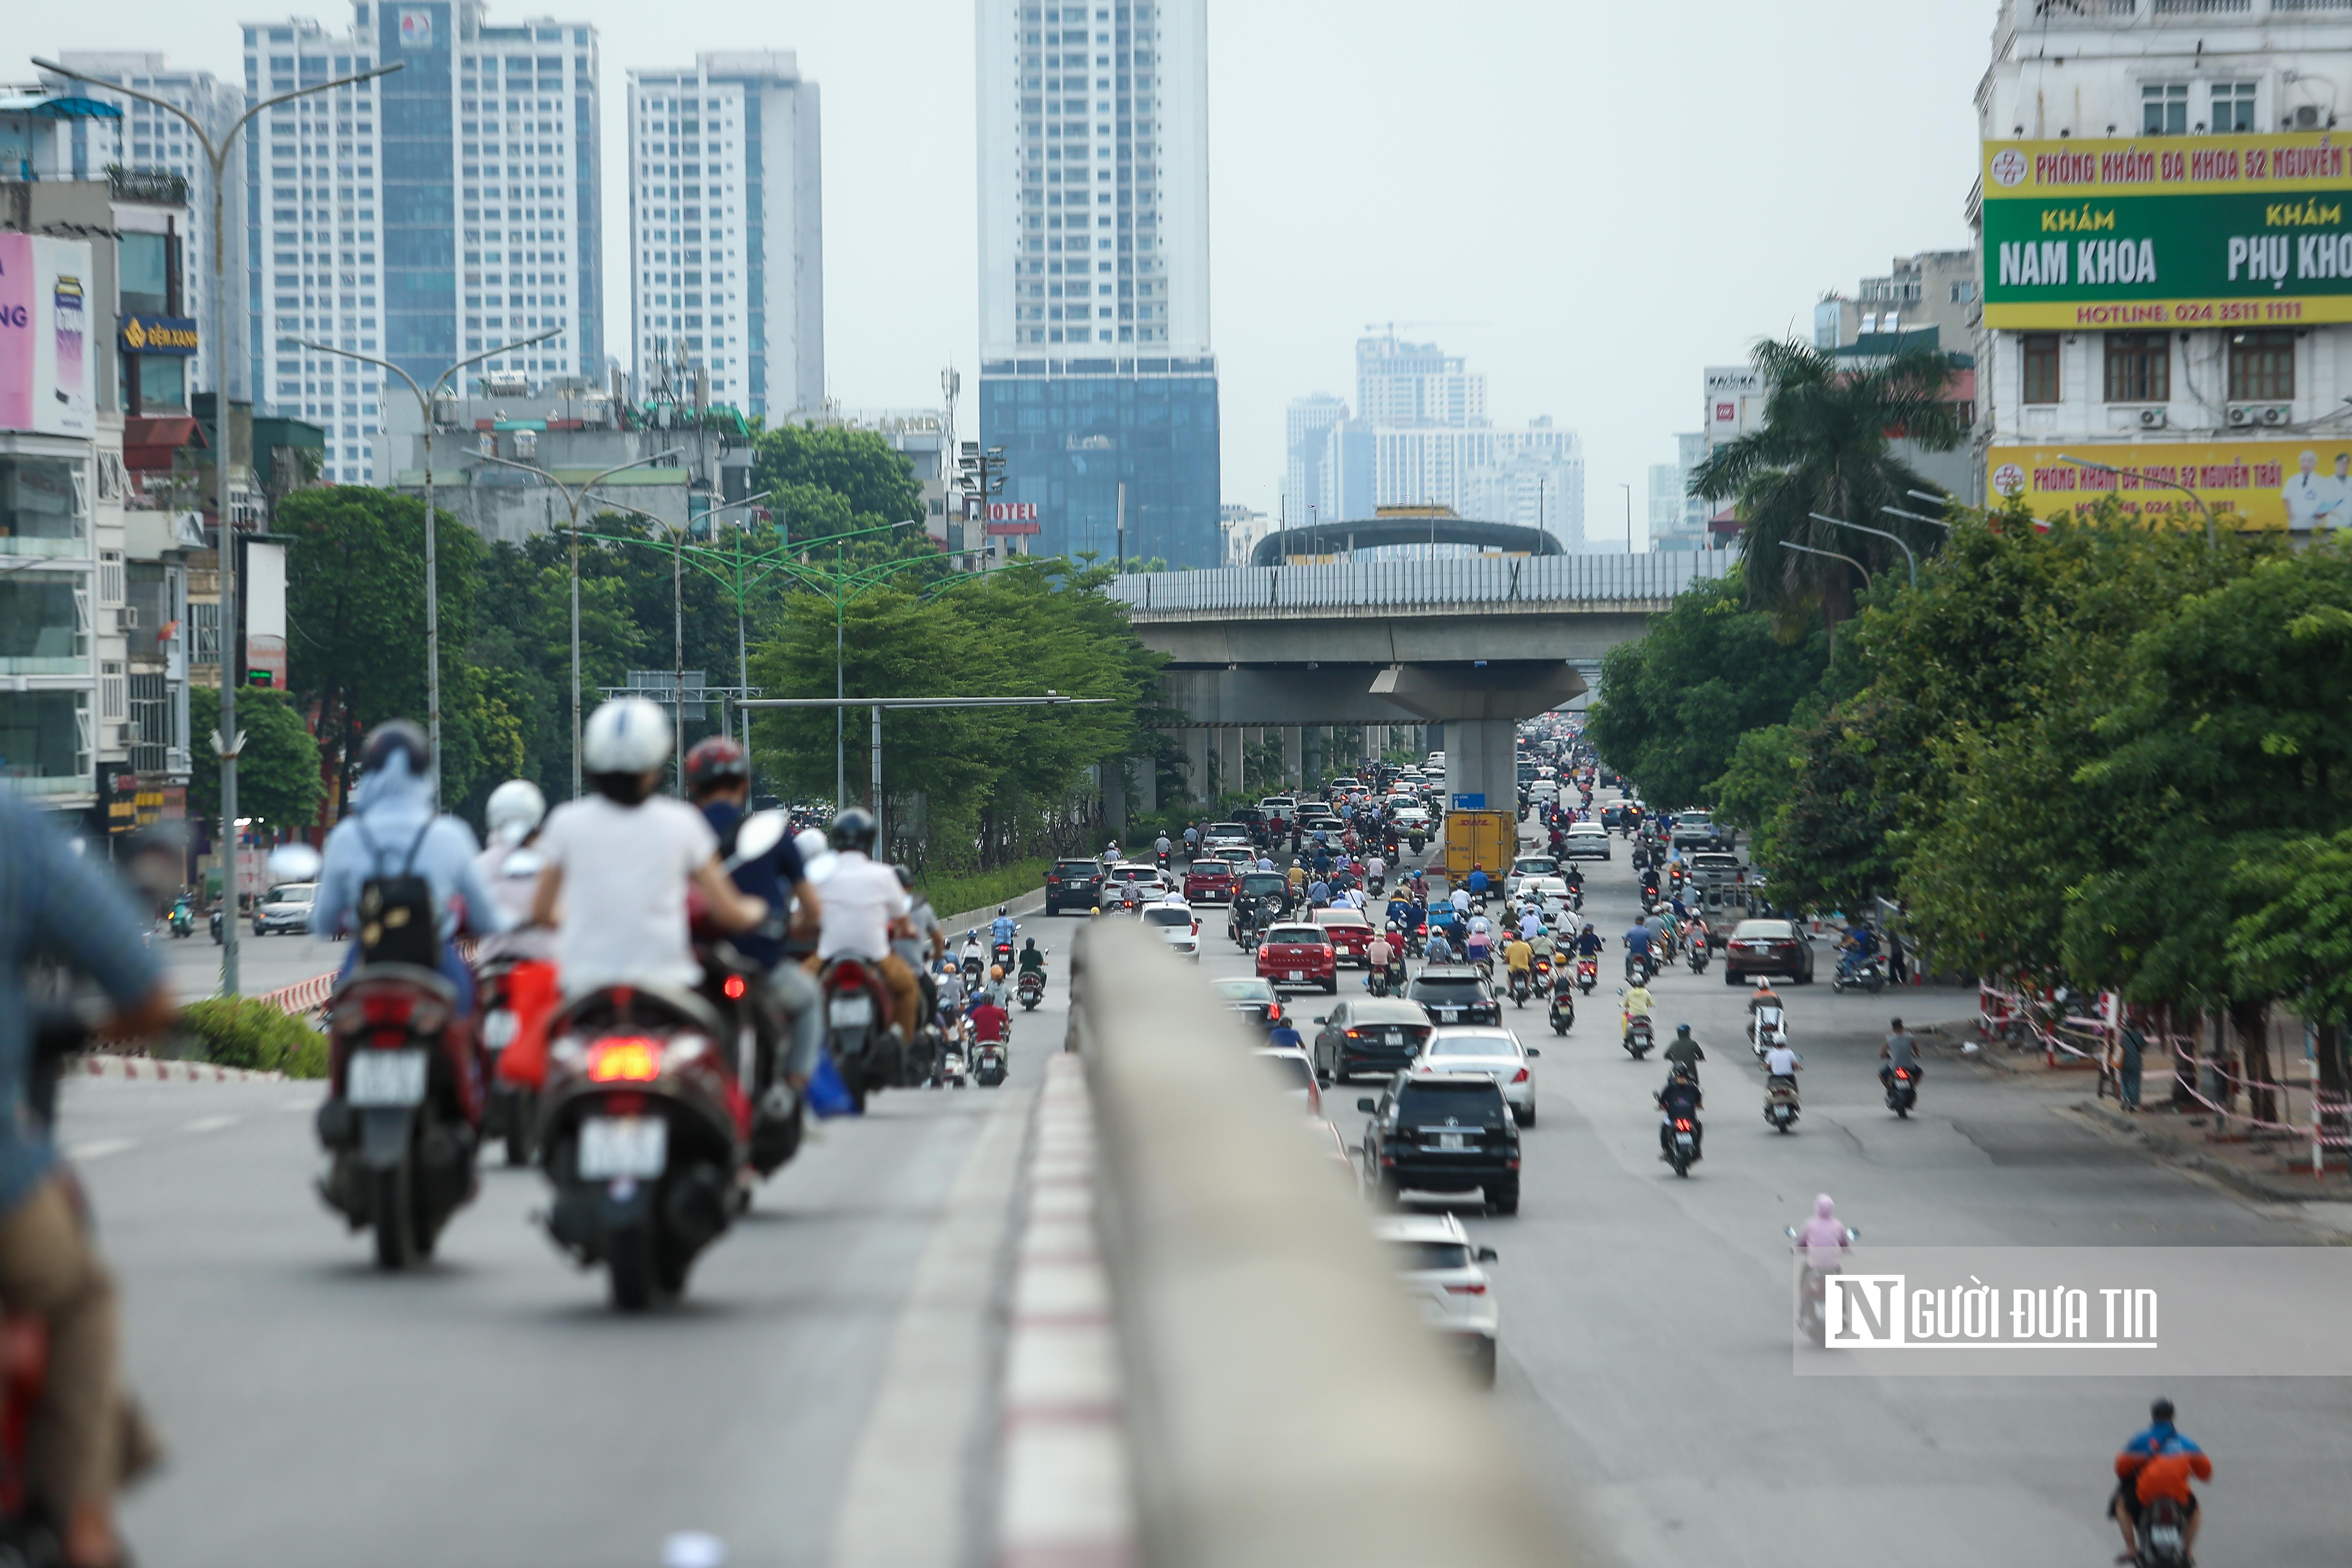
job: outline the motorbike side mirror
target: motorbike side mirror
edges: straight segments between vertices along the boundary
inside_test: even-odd
[[[790,828],[788,814],[777,808],[754,813],[743,821],[738,829],[735,852],[726,864],[730,869],[764,857],[781,844]]]
[[[271,851],[268,858],[268,868],[272,878],[282,882],[313,882],[318,879],[324,859],[319,851],[307,844],[290,843],[278,846]]]
[[[527,848],[519,848],[509,855],[501,864],[501,873],[507,877],[519,879],[537,876],[542,868],[542,859],[536,850]]]
[[[1357,1103],[1357,1108],[1360,1112],[1377,1114],[1378,1110],[1377,1100],[1370,1097],[1360,1097]]]

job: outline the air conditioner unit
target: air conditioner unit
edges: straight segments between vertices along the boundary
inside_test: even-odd
[[[120,629],[126,632],[138,630],[140,626],[140,610],[134,605],[124,605],[118,609]]]
[[[2293,116],[2294,127],[2297,130],[2311,130],[2318,128],[2320,121],[2320,110],[2315,106],[2305,105],[2296,107]]]
[[[2279,426],[2290,423],[2291,410],[2287,405],[2268,405],[2258,410],[2260,423],[2266,426]]]
[[[2167,410],[2160,408],[2145,408],[2137,411],[2137,422],[2142,428],[2163,428],[2167,424]]]
[[[2253,422],[2254,410],[2242,406],[2232,406],[2228,411],[2228,423],[2232,426],[2246,426]]]

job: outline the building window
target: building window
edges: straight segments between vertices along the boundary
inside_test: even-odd
[[[52,794],[88,790],[90,757],[82,738],[86,717],[81,696],[71,691],[0,692],[0,775],[8,778],[24,794]]]
[[[2169,338],[2163,332],[2113,332],[2105,335],[2105,401],[2112,403],[2161,403],[2169,401]]]
[[[2143,85],[2143,135],[2186,134],[2188,130],[2188,83],[2148,83]]]
[[[2053,333],[2025,334],[2022,339],[2022,402],[2028,405],[2052,405],[2061,402],[2060,337]]]
[[[2229,343],[2228,399],[2232,402],[2287,402],[2294,396],[2294,334],[2289,331],[2252,331],[2231,334]]]
[[[81,502],[79,464],[65,460],[0,455],[0,553],[36,554],[80,554],[86,508]]]
[[[106,721],[121,721],[128,717],[125,668],[122,661],[101,661],[100,685],[100,717]]]
[[[2211,89],[2211,128],[2216,133],[2250,132],[2255,130],[2255,82],[2216,82]]]

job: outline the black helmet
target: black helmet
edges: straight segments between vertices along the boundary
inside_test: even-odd
[[[426,734],[421,726],[406,719],[394,719],[379,724],[368,733],[363,742],[361,773],[364,774],[376,773],[396,755],[405,757],[410,774],[422,779],[429,772],[430,753]]]
[[[1689,1036],[1692,1032],[1691,1027],[1687,1023],[1678,1024],[1676,1031],[1678,1036]]]
[[[2158,1396],[2151,1405],[2150,1414],[2153,1420],[2159,1423],[2169,1423],[2174,1419],[2175,1410],[2172,1403],[2168,1397]]]
[[[853,806],[835,816],[830,827],[829,840],[835,852],[855,850],[870,855],[877,842],[877,826],[873,816],[863,808]]]
[[[1689,1062],[1676,1062],[1672,1068],[1672,1077],[1678,1080],[1689,1080],[1695,1077],[1695,1070]]]

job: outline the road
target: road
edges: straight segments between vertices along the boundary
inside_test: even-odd
[[[2294,1245],[2322,1237],[2294,1212],[2252,1205],[2101,1138],[1988,1068],[1931,1058],[1913,1120],[1885,1111],[1874,1075],[1879,1037],[1896,1011],[1928,1022],[1971,1014],[1973,998],[1913,990],[1833,997],[1827,984],[1781,987],[1805,1067],[1800,1128],[1783,1137],[1761,1121],[1761,1079],[1742,1040],[1745,989],[1725,986],[1718,963],[1701,978],[1678,966],[1654,984],[1663,1037],[1687,1021],[1708,1053],[1706,1159],[1683,1181],[1659,1160],[1651,1094],[1665,1076],[1656,1057],[1637,1064],[1621,1048],[1610,979],[1565,1038],[1553,1037],[1536,1007],[1505,1016],[1538,1060],[1538,1125],[1526,1132],[1521,1212],[1507,1219],[1456,1206],[1482,1243],[1493,1246],[1503,1327],[1497,1405],[1517,1430],[1539,1490],[1594,1510],[1628,1563],[2026,1565],[2104,1563],[2120,1545],[2103,1514],[2113,1452],[2142,1424],[2153,1389],[2111,1380],[1799,1379],[1790,1373],[1784,1225],[1801,1221],[1824,1190],[1869,1240],[1912,1245]],[[2201,1562],[2318,1568],[2346,1562],[2352,1503],[2336,1482],[2352,1453],[2352,1392],[2326,1380],[2197,1380],[2171,1388],[2185,1429],[2217,1457]],[[1638,908],[1622,840],[1605,868],[1587,862],[1587,915],[1610,942],[1603,975],[1622,973],[1622,934]],[[1353,1107],[1369,1084],[1326,1093],[1334,1121],[1353,1143],[1365,1120]],[[1248,961],[1219,939],[1201,961],[1209,976],[1248,973]],[[1328,1010],[1312,992],[1300,997],[1306,1018]]]
[[[102,1219],[104,1245],[123,1279],[130,1373],[173,1447],[170,1468],[131,1501],[126,1525],[150,1561],[186,1568],[237,1568],[330,1561],[348,1567],[538,1563],[621,1568],[656,1564],[673,1531],[706,1531],[729,1543],[730,1568],[776,1568],[833,1561],[844,1495],[891,1502],[892,1488],[856,1475],[868,1415],[889,1383],[912,1287],[952,1202],[1010,1207],[1010,1162],[974,1159],[992,1119],[1011,1119],[1014,1146],[1047,1052],[1063,1040],[1066,994],[1057,974],[1046,1005],[1016,1024],[1013,1081],[1002,1090],[892,1092],[863,1121],[828,1125],[761,1192],[752,1213],[703,1257],[682,1308],[627,1321],[608,1311],[602,1276],[575,1273],[530,1220],[545,1188],[536,1173],[486,1167],[479,1199],[452,1222],[435,1264],[412,1277],[385,1278],[312,1194],[316,1089],[300,1084],[190,1085],[75,1080],[62,1122]],[[936,1466],[908,1454],[908,1484],[944,1500],[940,1531],[957,1542],[973,1532],[954,1481],[974,1449],[986,1363],[975,1357],[971,1389],[916,1389],[965,1425],[940,1432]],[[956,1321],[980,1336],[992,1325],[993,1277],[969,1283]]]
[[[257,995],[339,969],[347,951],[347,944],[300,934],[275,934],[257,938],[247,924],[240,933],[240,989],[246,995]],[[186,999],[206,997],[218,993],[222,948],[209,939],[205,926],[200,922],[192,936],[173,939],[166,932],[153,937],[153,944],[180,994]]]

